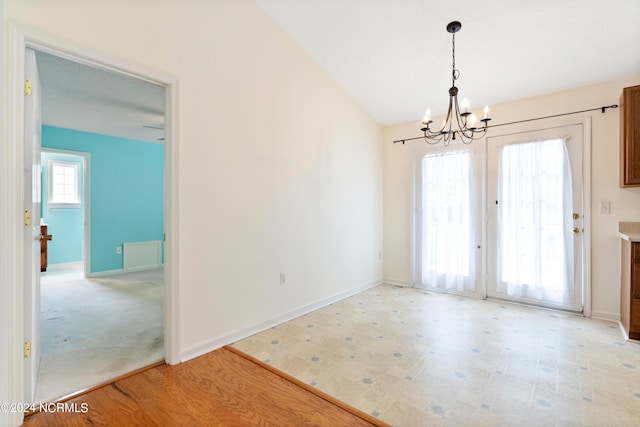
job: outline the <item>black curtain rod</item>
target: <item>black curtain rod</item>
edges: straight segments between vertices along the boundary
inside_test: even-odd
[[[500,124],[489,126],[486,128],[488,129],[501,126],[516,124],[539,120],[558,117],[569,115],[582,113],[600,110],[603,114],[608,108],[617,108],[620,106],[614,103],[613,105],[578,111],[559,114],[517,121]],[[424,136],[402,139],[393,141],[394,144],[400,142],[404,145],[406,141],[410,141],[424,138]]]

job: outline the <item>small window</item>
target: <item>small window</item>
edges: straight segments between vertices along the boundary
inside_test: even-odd
[[[49,208],[80,208],[80,184],[79,179],[80,163],[68,162],[53,160],[49,160],[49,183],[48,188],[49,190],[48,203]]]

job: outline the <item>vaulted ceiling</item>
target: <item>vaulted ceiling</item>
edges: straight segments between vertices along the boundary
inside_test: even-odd
[[[447,23],[457,20],[463,24],[456,36],[456,68],[461,71],[457,84],[461,97],[467,97],[473,108],[614,80],[640,74],[640,0],[632,0],[318,0],[257,0],[258,4],[361,105],[383,126],[420,119],[429,106],[435,115],[444,113],[448,104],[448,90],[451,85],[451,36],[446,30]]]
[[[456,67],[461,73],[456,85],[474,108],[618,79],[640,74],[640,0],[539,0],[533,1],[489,0],[255,0],[263,9],[380,124],[389,125],[420,119],[428,106],[434,115],[443,114],[447,106],[452,66],[451,37],[445,26],[454,19],[462,22],[462,30],[456,34]],[[149,83],[93,68],[39,52],[37,56],[43,88],[43,120],[45,124],[151,142],[160,142],[164,134],[164,89]],[[602,102],[616,102],[616,98]]]

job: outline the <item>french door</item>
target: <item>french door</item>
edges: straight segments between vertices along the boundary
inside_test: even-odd
[[[583,312],[582,264],[583,258],[583,125],[578,124],[528,132],[488,137],[487,144],[487,297],[578,312]]]
[[[450,145],[448,149],[429,148],[418,149],[414,156],[416,172],[415,177],[414,261],[414,285],[422,288],[460,294],[477,295],[480,290],[478,278],[481,277],[481,255],[480,246],[482,234],[480,196],[481,192],[480,167],[483,152],[475,153],[474,148],[465,146],[453,149]]]

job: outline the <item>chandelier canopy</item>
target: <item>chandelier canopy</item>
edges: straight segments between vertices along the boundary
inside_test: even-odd
[[[424,134],[424,140],[430,144],[436,144],[442,140],[447,147],[452,140],[461,140],[464,144],[469,144],[473,141],[483,137],[487,131],[487,124],[491,120],[488,116],[489,108],[485,105],[482,119],[480,119],[481,124],[476,125],[477,119],[475,115],[468,111],[468,101],[464,98],[462,106],[463,110],[462,113],[458,103],[458,89],[455,84],[460,74],[455,65],[455,33],[461,29],[461,23],[457,21],[452,21],[447,26],[447,31],[452,34],[452,85],[449,91],[449,103],[447,115],[440,129],[432,129],[433,120],[431,120],[430,108],[427,110],[422,122],[424,126],[421,130]]]

